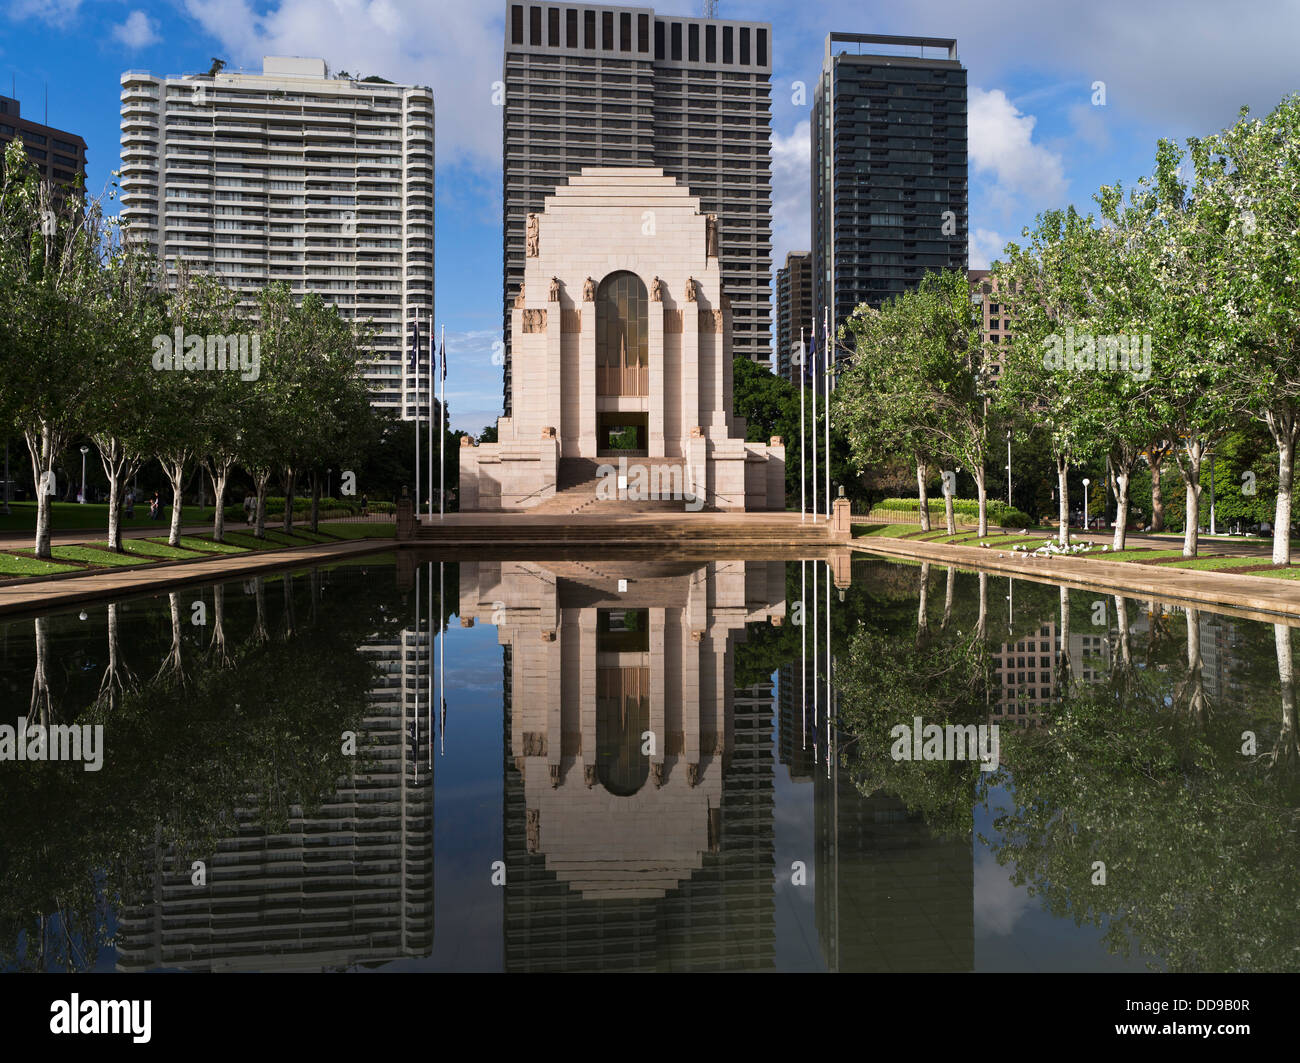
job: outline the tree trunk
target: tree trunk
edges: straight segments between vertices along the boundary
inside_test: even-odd
[[[1126,530],[1129,508],[1129,496],[1130,476],[1128,472],[1116,470],[1114,474],[1114,487],[1116,498],[1116,517],[1112,544],[1114,551],[1124,550],[1126,543]]]
[[[1290,431],[1279,433],[1275,428],[1273,434],[1279,450],[1279,482],[1275,510],[1272,559],[1274,564],[1290,564],[1291,559],[1290,536],[1292,509],[1295,446],[1296,434],[1293,425],[1289,425]]]
[[[34,553],[36,558],[49,560],[51,556],[51,537],[52,495],[46,491],[46,477],[52,473],[61,445],[61,438],[47,426],[43,424],[38,435],[28,431],[24,433],[31,458],[37,501]]]
[[[946,579],[944,613],[941,627],[946,628],[950,622],[955,594],[955,583],[956,571],[954,567],[948,565]]]
[[[945,514],[945,521],[947,534],[951,536],[956,534],[955,519],[954,502],[953,498],[954,492],[945,486],[944,494]]]
[[[228,480],[231,463],[227,462],[213,464],[205,463],[205,470],[213,486],[215,507],[213,521],[213,541],[219,543],[224,543],[224,507]]]
[[[254,580],[255,614],[255,620],[253,632],[253,642],[258,643],[265,643],[268,639],[268,633],[266,615],[265,577],[257,576]]]
[[[1152,450],[1150,464],[1152,480],[1151,491],[1152,507],[1151,533],[1163,532],[1165,523],[1164,504],[1162,490],[1162,473],[1164,456],[1163,451],[1158,457]]]
[[[294,468],[286,467],[284,476],[285,490],[285,500],[282,530],[287,534],[291,534],[293,525],[293,514],[294,494],[296,483],[296,472]]]
[[[173,500],[168,542],[171,546],[176,547],[180,545],[183,503],[184,459],[178,460],[169,457],[163,461],[164,469],[172,488]]]
[[[1283,623],[1276,623],[1274,627],[1276,652],[1279,675],[1282,707],[1282,720],[1276,745],[1271,760],[1274,769],[1282,768],[1292,772],[1300,761],[1300,733],[1297,729],[1291,627]]]
[[[1189,441],[1185,448],[1186,462],[1180,462],[1180,470],[1184,478],[1185,492],[1185,521],[1183,557],[1193,558],[1197,557],[1199,534],[1199,502],[1201,490],[1200,479],[1201,465],[1205,449],[1203,442],[1199,441]]]
[[[45,727],[49,726],[55,714],[49,675],[49,641],[50,619],[47,615],[34,618],[35,658],[31,699],[27,720],[28,724],[39,724]]]
[[[311,472],[311,487],[312,491],[310,513],[310,529],[313,534],[318,533],[318,527],[321,492],[319,473],[316,469]]]
[[[1118,634],[1121,665],[1126,671],[1131,668],[1132,660],[1127,609],[1127,600],[1123,594],[1115,594],[1114,601],[1116,606]]]
[[[978,641],[982,644],[987,636],[988,588],[988,573],[981,570],[979,574],[979,609],[976,634]]]
[[[1204,723],[1208,707],[1204,688],[1199,613],[1198,609],[1188,608],[1186,612],[1187,628],[1187,650],[1188,672],[1184,685],[1186,713],[1199,724]]]
[[[113,552],[123,553],[121,534],[120,500],[122,480],[116,471],[105,470],[108,472],[109,488],[108,540],[108,548]]]
[[[917,621],[917,633],[918,639],[926,632],[928,626],[927,609],[929,572],[930,566],[929,562],[921,562],[921,575]]]
[[[919,459],[916,462],[918,489],[920,526],[923,533],[931,531],[931,524],[928,509],[928,497],[926,483],[927,464]]]
[[[1058,696],[1067,696],[1071,686],[1070,629],[1070,612],[1069,589],[1062,585],[1059,589],[1059,635],[1060,643],[1057,654],[1059,679]]]
[[[1068,546],[1070,542],[1070,535],[1068,501],[1068,455],[1063,452],[1056,456],[1058,484],[1059,507],[1058,511],[1059,527],[1059,541],[1062,546]]]
[[[973,472],[977,490],[978,506],[978,536],[982,538],[988,535],[987,496],[985,474],[982,464],[976,466]]]
[[[254,537],[258,539],[265,539],[266,503],[271,473],[267,471],[256,473],[254,478],[256,495]]]

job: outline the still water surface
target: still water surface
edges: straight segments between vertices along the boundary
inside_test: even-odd
[[[871,970],[875,971],[1266,970],[1300,969],[1300,790],[1289,626],[928,566],[861,559],[833,574],[824,562],[607,560],[442,562],[405,554],[0,622],[0,725],[102,725],[103,765],[0,759],[0,963],[12,970]],[[997,728],[996,760],[926,758],[923,743],[898,737],[928,725]]]

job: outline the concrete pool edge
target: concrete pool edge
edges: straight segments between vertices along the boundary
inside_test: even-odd
[[[1063,584],[1079,589],[1104,590],[1140,598],[1152,598],[1231,611],[1246,618],[1270,622],[1284,619],[1300,625],[1300,589],[1290,581],[1256,576],[1228,575],[1211,570],[1157,569],[1159,577],[1144,576],[1152,567],[1123,562],[1057,557],[1039,558],[1004,550],[872,537],[869,542],[855,539],[850,546],[855,554],[869,554],[956,566],[1047,583]]]
[[[200,559],[169,561],[154,565],[132,566],[79,573],[62,573],[20,582],[0,584],[0,616],[25,613],[90,601],[170,589],[197,582],[209,582],[322,563],[372,553],[390,552],[398,545],[394,539],[359,539],[288,547],[251,554],[215,555]]]

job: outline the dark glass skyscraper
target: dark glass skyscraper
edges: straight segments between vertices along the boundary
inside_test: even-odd
[[[800,342],[801,328],[810,328],[812,302],[811,256],[808,252],[792,252],[787,254],[785,266],[777,271],[777,332],[776,371],[783,379],[794,381],[798,366],[792,371],[792,350]]]
[[[835,326],[844,322],[863,301],[875,307],[917,284],[927,270],[968,268],[967,112],[966,70],[957,59],[955,39],[832,33],[827,36],[821,78],[815,90],[811,119],[813,294],[816,311],[830,305]],[[916,49],[917,55],[880,53]],[[944,57],[930,57],[935,48],[944,51]]]

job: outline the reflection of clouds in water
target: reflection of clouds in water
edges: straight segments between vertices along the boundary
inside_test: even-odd
[[[976,936],[1005,936],[1011,934],[1021,916],[1031,908],[1033,902],[1026,888],[1014,886],[1010,880],[1010,869],[999,866],[993,856],[987,849],[979,848],[976,852],[974,871],[974,920]]]

